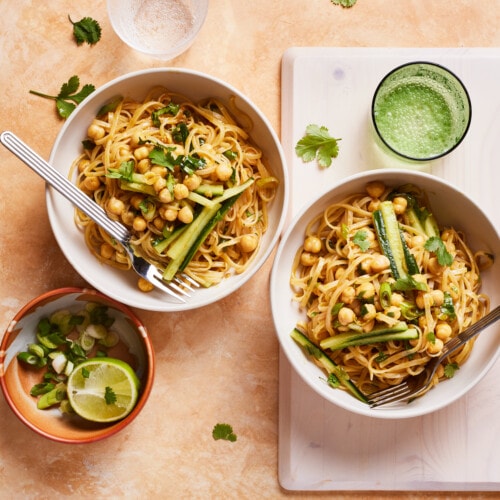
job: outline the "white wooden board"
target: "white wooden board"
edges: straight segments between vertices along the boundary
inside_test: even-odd
[[[499,193],[500,189],[500,49],[474,49],[292,48],[284,54],[282,65],[282,140],[291,174],[291,217],[306,202],[342,178],[362,170],[406,165],[383,155],[374,144],[370,121],[370,106],[373,93],[380,79],[394,67],[409,61],[424,60],[442,64],[460,76],[469,91],[472,103],[472,122],[466,140],[447,158],[418,167],[449,180],[469,194],[500,228]],[[450,406],[432,415],[399,421],[376,419],[355,415],[324,401],[301,380],[281,352],[280,359],[279,441],[279,477],[282,487],[291,490],[322,491],[355,490],[500,491],[500,366],[498,362],[474,390]],[[321,170],[313,164],[303,164],[294,153],[294,147],[310,123],[327,126],[334,137],[341,137],[340,154],[329,169]]]

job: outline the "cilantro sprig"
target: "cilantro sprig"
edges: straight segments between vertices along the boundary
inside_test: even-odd
[[[234,433],[231,425],[224,423],[219,423],[214,426],[212,431],[212,435],[214,440],[226,440],[232,442],[236,442],[237,438],[236,434]]]
[[[56,96],[50,95],[33,90],[30,90],[29,93],[48,99],[55,100],[57,110],[60,116],[65,119],[69,117],[76,107],[80,103],[95,90],[95,86],[91,84],[85,84],[79,91],[80,84],[80,80],[77,75],[73,75],[66,83],[62,84],[60,91]]]
[[[362,252],[364,252],[369,248],[371,243],[369,239],[368,240],[368,235],[366,231],[362,230],[358,230],[355,234],[352,241],[355,244],[360,248]]]
[[[339,5],[345,8],[349,8],[353,6],[356,2],[358,0],[331,0],[331,2],[335,5]]]
[[[94,45],[100,40],[102,31],[100,26],[98,22],[90,17],[85,17],[78,21],[74,23],[69,15],[68,16],[69,20],[73,26],[73,35],[77,45],[82,45],[80,44],[86,43],[90,45]]]
[[[450,266],[453,262],[453,256],[448,252],[444,243],[438,236],[431,236],[426,242],[424,246],[425,249],[435,254],[437,258],[438,262],[442,266]]]
[[[333,158],[337,158],[339,151],[338,141],[342,139],[332,137],[327,127],[311,124],[306,127],[306,133],[297,143],[295,147],[295,152],[305,162],[309,162],[316,159],[319,165],[324,168],[330,167]]]

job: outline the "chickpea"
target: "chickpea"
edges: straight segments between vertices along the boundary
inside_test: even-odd
[[[100,182],[99,178],[96,176],[89,176],[91,177],[86,177],[83,183],[83,184],[85,188],[86,189],[90,191],[94,191],[98,189],[99,188],[101,183]]]
[[[134,195],[133,195],[130,200],[130,204],[137,210],[139,210],[140,205],[144,199],[144,198],[142,195],[138,194]]]
[[[96,141],[103,138],[105,135],[105,129],[101,126],[95,123],[92,123],[88,128],[87,133],[88,137],[93,140]]]
[[[406,211],[407,205],[407,199],[404,197],[396,197],[392,200],[393,204],[394,212],[399,215],[404,213]]]
[[[142,160],[141,160],[137,163],[136,168],[137,172],[143,174],[150,170],[150,160],[148,159],[144,159]]]
[[[344,267],[340,266],[335,270],[335,274],[334,276],[336,280],[337,280],[341,279],[344,274],[345,274],[346,270]]]
[[[338,315],[338,320],[340,324],[345,326],[349,324],[354,322],[356,318],[356,316],[353,310],[347,307],[343,307],[339,310]]]
[[[121,215],[122,222],[127,225],[132,225],[135,217],[136,216],[134,212],[132,211],[123,211],[123,212]]]
[[[373,212],[379,209],[380,207],[381,202],[377,197],[376,199],[372,199],[369,203],[367,209],[369,210],[367,211]]]
[[[374,319],[376,315],[377,312],[375,306],[372,304],[365,304],[363,308],[361,309],[362,313],[361,316],[364,321],[370,321]]]
[[[400,307],[396,306],[391,306],[386,309],[385,309],[384,313],[388,316],[395,319],[399,319],[401,316],[401,311]]]
[[[124,145],[120,147],[119,146],[116,156],[117,161],[121,162],[130,160],[131,151],[128,145]]]
[[[363,283],[357,287],[356,292],[356,297],[357,297],[363,300],[370,300],[374,298],[375,294],[375,288],[372,282],[365,282],[367,283]]]
[[[402,294],[396,293],[392,293],[391,296],[390,302],[391,306],[394,306],[399,307],[404,300],[404,296]]]
[[[186,176],[183,181],[183,183],[190,191],[194,191],[195,190],[200,186],[202,181],[201,177],[195,174],[191,174],[193,175]]]
[[[452,333],[452,329],[451,327],[448,323],[444,322],[438,322],[435,328],[435,336],[444,342],[450,338]]]
[[[441,289],[436,289],[429,292],[432,298],[432,305],[438,307],[442,305],[444,301],[444,293]]]
[[[153,187],[157,193],[161,192],[167,186],[167,182],[165,178],[161,177],[159,177],[155,182],[153,185]]]
[[[176,200],[180,200],[188,197],[189,195],[189,189],[183,184],[178,184],[180,183],[176,184],[175,185],[173,191],[174,197]]]
[[[161,203],[169,203],[173,201],[173,197],[168,188],[164,187],[166,188],[161,189],[158,194],[158,198]]]
[[[188,224],[192,222],[194,217],[193,215],[193,211],[190,205],[186,205],[180,209],[177,215],[178,220],[183,223]]]
[[[113,256],[115,252],[114,248],[108,243],[105,242],[101,244],[100,249],[100,255],[105,259],[110,260]]]
[[[161,231],[162,231],[165,226],[166,222],[160,217],[155,217],[153,220],[153,224],[155,228]]]
[[[167,176],[167,170],[165,167],[156,165],[151,167],[150,171],[156,175],[163,178]]]
[[[431,257],[428,261],[428,263],[427,268],[430,273],[437,275],[441,274],[443,270],[443,268],[439,263],[437,258],[435,257]]]
[[[413,235],[408,243],[409,246],[413,248],[418,247],[416,248],[421,247],[425,244],[425,240],[424,236],[420,235]]]
[[[139,161],[144,159],[148,159],[149,155],[149,148],[146,146],[141,146],[137,148],[136,148],[133,153],[134,157]]]
[[[175,221],[177,218],[178,210],[172,208],[166,207],[168,208],[161,209],[160,212],[160,216],[165,220],[171,222]]]
[[[143,231],[146,229],[147,225],[146,221],[143,217],[139,216],[136,216],[133,221],[133,229],[136,231]]]
[[[313,266],[317,259],[317,257],[308,252],[302,252],[300,259],[300,262],[302,266],[307,267]]]
[[[375,254],[371,259],[370,264],[372,274],[373,273],[378,273],[383,271],[389,268],[390,264],[389,260],[385,255],[381,254]]]
[[[426,293],[424,292],[418,292],[417,297],[416,295],[415,302],[416,304],[419,309],[424,309],[425,307],[425,302],[424,295],[426,295]]]
[[[314,253],[318,253],[321,251],[322,247],[322,243],[320,239],[318,237],[314,236],[308,236],[305,241],[304,244],[304,251],[316,254]]]
[[[78,172],[80,173],[84,171],[90,165],[90,161],[86,159],[84,159],[78,163]]]
[[[385,185],[383,182],[379,181],[372,181],[366,185],[366,191],[370,197],[375,198],[380,198],[383,194],[385,190]]]
[[[138,287],[142,292],[146,292],[146,293],[151,291],[154,289],[154,285],[148,281],[141,277],[138,280]]]
[[[111,213],[115,215],[120,215],[124,212],[125,206],[123,202],[117,198],[113,197],[108,200],[107,205],[107,210]]]
[[[130,141],[130,145],[134,147],[138,147],[141,142],[141,132],[135,132],[131,137]]]
[[[217,166],[215,170],[215,173],[217,177],[220,181],[226,181],[230,179],[233,173],[233,170],[231,166],[227,164],[223,163]]]
[[[258,242],[258,237],[254,234],[244,234],[239,242],[239,246],[242,252],[248,253],[253,251],[257,248]]]
[[[340,301],[345,304],[351,304],[354,300],[356,296],[356,292],[354,288],[355,287],[349,286],[343,290],[341,294]]]
[[[364,260],[363,260],[359,266],[360,270],[365,274],[371,274],[372,270],[371,265],[371,258],[369,258]]]
[[[362,329],[364,333],[367,333],[372,331],[375,325],[375,320],[373,319],[363,324]]]
[[[429,342],[426,347],[426,350],[429,355],[436,355],[440,353],[442,351],[444,344],[442,340],[438,338],[435,338],[434,342]]]

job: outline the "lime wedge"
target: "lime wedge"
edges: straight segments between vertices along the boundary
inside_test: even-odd
[[[112,422],[122,419],[132,411],[137,401],[140,382],[130,365],[121,360],[103,357],[89,359],[79,364],[70,375],[67,382],[67,391],[70,404],[76,413],[87,420],[97,422]]]

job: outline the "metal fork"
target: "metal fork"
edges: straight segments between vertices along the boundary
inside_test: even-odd
[[[185,297],[189,297],[194,290],[200,286],[195,280],[183,273],[172,281],[168,283],[162,280],[162,274],[160,270],[135,253],[130,241],[131,235],[126,227],[120,223],[109,218],[104,209],[90,198],[60,173],[13,133],[9,131],[5,131],[0,134],[0,142],[43,179],[100,226],[113,238],[121,244],[131,259],[132,266],[138,274],[158,288],[181,302],[186,303]]]
[[[438,367],[444,360],[447,357],[470,340],[480,333],[483,329],[497,321],[500,317],[500,306],[498,306],[488,314],[472,325],[464,331],[446,343],[440,356],[432,359],[426,366],[426,369],[420,374],[409,378],[400,384],[367,395],[367,401],[371,408],[407,400],[416,397],[426,389],[428,388]]]

